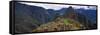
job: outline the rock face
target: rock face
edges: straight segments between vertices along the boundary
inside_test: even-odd
[[[34,29],[40,25],[47,22],[47,13],[45,9],[41,7],[33,6],[31,6],[19,3],[15,3],[15,33],[21,33],[28,32],[32,32],[32,29]]]
[[[56,13],[55,10],[51,9],[47,9],[48,15],[48,20],[51,21],[54,19]]]
[[[65,18],[76,19],[77,19],[77,17],[75,9],[74,9],[70,6],[71,7],[67,8],[67,10],[64,15]]]

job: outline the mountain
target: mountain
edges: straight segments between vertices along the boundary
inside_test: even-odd
[[[63,8],[59,10],[57,10],[60,16],[64,15],[65,12],[67,12],[67,8]]]
[[[80,10],[82,9],[78,10],[71,7],[70,7],[68,8],[67,9],[67,10],[64,15],[65,18],[69,18],[75,20],[79,22],[87,27],[87,29],[95,29],[96,27],[96,22],[95,24],[96,18],[96,12],[92,10],[83,10],[85,9]]]
[[[48,19],[47,18],[47,13],[46,9],[42,8],[43,7],[32,6],[24,4],[19,3],[15,3],[15,32],[20,33],[28,32],[32,32],[32,29],[34,29],[40,25],[46,23]]]
[[[83,21],[86,21],[85,26],[86,24],[89,28],[90,29],[96,29],[97,27],[97,25],[96,20],[97,22],[96,17],[96,10],[89,10],[81,9],[77,9],[77,12],[82,15],[79,15],[82,16],[83,14],[84,18],[85,19],[87,19]],[[81,19],[82,19],[82,18],[81,17]],[[81,21],[81,20],[80,19],[80,21]]]
[[[51,21],[52,21],[55,16],[55,12],[56,14],[55,10],[51,9],[47,9],[48,15],[48,20]]]
[[[97,21],[96,20],[96,10],[90,10],[78,9],[78,11],[81,11],[81,14],[85,15],[87,18],[93,22]]]
[[[63,16],[66,18],[75,19],[73,20],[77,19],[77,16],[76,11],[73,7],[69,6],[71,7],[68,7],[66,12],[65,12]]]
[[[96,13],[95,15],[96,11],[95,13],[96,10],[90,10],[78,9],[74,9],[74,8],[70,6],[69,8],[63,8],[59,10],[47,9],[46,9],[42,7],[36,6],[32,6],[24,4],[19,3],[15,3],[14,7],[15,5],[14,9],[15,7],[15,33],[20,33],[33,32],[33,30],[37,29],[36,30],[39,28],[37,27],[42,28],[41,25],[44,25],[45,27],[45,23],[48,27],[50,23],[50,26],[52,27],[52,24],[58,24],[59,20],[64,26],[64,22],[66,24],[68,23],[66,22],[68,18],[69,20],[67,21],[73,21],[73,25],[70,26],[74,26],[74,23],[80,22],[77,24],[79,25],[83,24],[82,25],[87,28],[92,28],[90,29],[95,28],[96,28]],[[58,18],[61,17],[61,19]],[[77,26],[76,23],[75,26]],[[55,29],[53,28],[51,28],[51,29]],[[56,23],[51,23],[54,22]],[[64,27],[66,27],[65,25]]]
[[[51,21],[55,19],[56,17],[60,16],[60,12],[58,10],[48,9],[47,8],[47,12],[50,13],[48,15],[49,21]]]
[[[65,15],[64,14],[67,10],[67,8],[63,8],[59,10],[47,9],[47,10],[49,14],[48,15],[48,20],[49,18],[52,22],[52,20],[57,18],[59,16]]]

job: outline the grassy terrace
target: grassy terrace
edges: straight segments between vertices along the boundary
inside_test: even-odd
[[[85,27],[81,24],[78,22],[71,19],[63,18],[57,18],[55,21],[49,22],[46,24],[39,25],[41,26],[33,30],[33,32],[42,32],[55,31],[62,31],[67,30],[65,31],[72,30],[85,29]]]

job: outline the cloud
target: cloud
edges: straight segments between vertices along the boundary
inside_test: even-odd
[[[85,9],[89,9],[96,10],[96,6],[84,6],[72,5],[66,5],[54,4],[50,4],[38,3],[30,3],[24,2],[20,2],[20,3],[33,6],[37,6],[42,7],[46,9],[51,9],[58,10],[62,8],[69,8],[67,7],[71,6],[75,9],[81,9],[79,8]]]

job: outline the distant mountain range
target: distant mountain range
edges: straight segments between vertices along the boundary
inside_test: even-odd
[[[59,10],[53,10],[53,9],[46,9],[42,7],[38,7],[38,6],[30,6],[31,5],[21,4],[21,3],[15,3],[15,28],[16,29],[15,32],[17,32],[17,33],[23,33],[23,32],[32,32],[33,29],[34,29],[42,24],[45,24],[46,23],[49,22],[57,18],[56,17],[63,16],[69,13],[68,12],[70,12],[70,11],[75,10],[74,12],[79,15],[77,17],[78,17],[78,19],[77,20],[81,22],[85,22],[85,20],[88,20],[89,21],[89,23],[93,23],[93,24],[96,24],[96,10],[84,10],[84,9],[70,9],[70,8],[63,8]],[[80,20],[78,20],[79,18]],[[83,18],[84,18],[84,19]],[[83,21],[82,21],[83,20]]]

